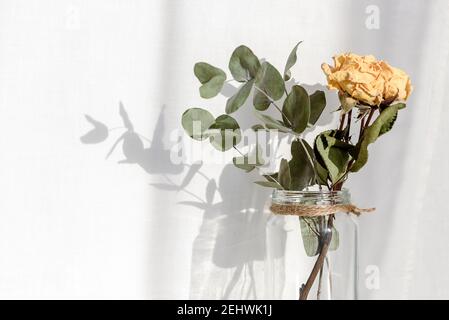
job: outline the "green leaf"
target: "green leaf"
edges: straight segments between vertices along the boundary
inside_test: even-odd
[[[260,124],[256,124],[251,127],[252,130],[258,132],[256,131],[262,130],[266,130],[266,128],[262,125]]]
[[[360,104],[357,100],[345,93],[343,93],[339,92],[338,96],[340,101],[341,106],[342,114],[346,114],[347,113],[355,107]]]
[[[279,189],[283,188],[279,184],[275,182],[263,181],[256,181],[255,184],[265,187]]]
[[[182,118],[182,125],[187,134],[192,138],[196,140],[203,140],[208,137],[206,133],[210,126],[214,123],[215,119],[209,111],[199,108],[190,108],[183,113]]]
[[[235,94],[227,100],[226,107],[226,114],[230,114],[236,111],[244,104],[248,97],[250,93],[254,83],[254,79],[252,79],[247,82],[240,87],[236,94]]]
[[[270,106],[271,102],[271,100],[263,93],[259,91],[255,91],[253,98],[253,104],[256,109],[260,111],[265,111]]]
[[[284,116],[284,123],[291,124],[294,132],[298,133],[302,133],[307,127],[309,121],[310,113],[310,101],[309,96],[304,88],[298,85],[292,86],[292,88],[286,99],[285,99],[282,111]]]
[[[252,152],[243,156],[233,158],[233,164],[238,168],[243,170],[247,172],[249,172],[256,168],[256,167],[264,165],[264,161],[261,147],[258,145],[256,145]]]
[[[378,117],[373,123],[373,124],[366,128],[361,139],[356,147],[356,159],[350,169],[351,172],[356,172],[360,170],[366,163],[368,159],[368,148],[369,144],[374,143],[379,136],[389,131],[392,127],[397,117],[398,111],[400,104],[396,104],[388,107],[384,109]]]
[[[310,229],[315,227],[314,219],[318,223],[319,218],[311,218],[299,217],[300,222],[301,236],[302,236],[303,244],[307,256],[314,256],[318,254],[319,244],[319,239],[316,233],[314,233],[319,231]]]
[[[313,161],[314,155],[313,150],[305,140],[300,140],[304,143],[302,145],[299,140],[294,140],[291,145],[291,150],[292,158],[289,162],[289,165],[291,177],[291,182],[290,189],[293,190],[300,191],[311,184],[315,176],[313,167],[308,157],[306,152],[308,152]],[[306,149],[304,149],[303,145],[304,144]]]
[[[275,119],[270,116],[257,112],[256,115],[265,125],[267,129],[275,129],[285,133],[290,132],[290,129],[285,126],[283,122],[280,121]]]
[[[285,88],[283,79],[281,75],[277,69],[268,62],[263,62],[256,76],[256,84],[258,88],[262,90],[270,97],[274,100],[279,100],[283,96]]]
[[[387,119],[381,127],[379,134],[379,136],[380,136],[390,131],[393,127],[393,126],[397,119],[398,113],[396,112],[391,118]]]
[[[275,182],[279,184],[278,181],[278,173],[276,172],[277,173],[263,175],[264,178],[269,182]]]
[[[331,241],[329,246],[329,250],[332,251],[334,251],[338,249],[339,245],[339,233],[337,229],[336,229],[334,225],[332,228],[332,236]]]
[[[242,157],[234,157],[233,160],[233,164],[238,168],[246,172],[247,173],[251,172],[257,166],[250,164],[248,164],[248,157],[246,156]]]
[[[400,110],[406,108],[406,104],[404,103],[397,103],[391,106],[397,106],[398,110]]]
[[[278,174],[279,180],[278,180],[281,185],[284,189],[288,190],[290,189],[291,179],[290,170],[288,162],[286,159],[282,159],[280,165],[279,173]]]
[[[329,176],[328,170],[324,167],[316,160],[315,163],[315,168],[317,172],[319,183],[319,184],[324,185],[328,184],[327,183],[327,180]]]
[[[214,123],[210,127],[208,131],[210,138],[211,143],[217,150],[222,151],[226,151],[230,149],[239,143],[241,139],[241,131],[237,121],[233,118],[227,115],[222,115],[216,118]]]
[[[323,217],[315,217],[311,218],[307,217],[300,217],[300,221],[301,235],[303,240],[303,244],[305,251],[308,256],[316,256],[319,252],[320,244],[320,240],[317,234],[322,234],[320,231],[320,226],[322,222]],[[332,228],[332,236],[331,241],[329,245],[329,250],[334,251],[338,249],[339,245],[339,233],[334,225]]]
[[[229,68],[232,75],[234,79],[240,82],[244,82],[255,77],[260,67],[260,63],[259,60],[249,48],[243,45],[241,45],[235,49],[231,56],[229,64]]]
[[[325,95],[323,91],[317,90],[311,95],[310,96],[310,115],[309,122],[311,125],[315,125],[322,113],[325,108],[326,104],[326,100]]]
[[[194,73],[202,85],[199,90],[201,97],[206,99],[214,97],[220,92],[226,79],[226,74],[222,70],[204,62],[200,62],[195,64],[194,69]]]
[[[352,159],[351,154],[354,150],[354,146],[343,141],[339,140],[334,137],[335,131],[326,131],[322,133],[316,138],[315,142],[316,148],[318,152],[320,157],[326,168],[329,173],[329,177],[332,182],[333,183],[337,182],[346,172],[348,165],[349,161]]]
[[[398,108],[398,110],[404,109],[406,108],[406,104],[401,102],[396,103],[391,105],[382,105],[382,103],[379,107],[380,112],[382,112],[386,109],[391,106],[394,106]],[[368,106],[368,108],[367,106],[368,111],[372,108]]]
[[[290,72],[291,67],[293,67],[297,60],[297,49],[300,43],[302,43],[302,41],[298,42],[289,55],[289,56],[287,60],[286,65],[284,69],[284,80],[286,81],[290,80],[291,76],[291,70]]]

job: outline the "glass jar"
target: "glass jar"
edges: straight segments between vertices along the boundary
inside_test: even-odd
[[[358,291],[358,227],[356,218],[353,214],[333,211],[344,211],[345,206],[350,204],[350,193],[345,188],[341,191],[296,191],[274,190],[270,207],[271,213],[268,219],[266,234],[267,238],[267,250],[265,266],[266,299],[321,299],[325,300],[357,299]]]

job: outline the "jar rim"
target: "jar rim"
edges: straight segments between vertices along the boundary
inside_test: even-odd
[[[303,191],[289,190],[275,189],[272,194],[276,194],[295,195],[318,195],[316,196],[323,195],[348,195],[350,194],[348,188],[344,188],[340,190],[301,190]]]
[[[326,203],[343,204],[349,203],[350,199],[350,194],[348,189],[344,188],[341,190],[305,190],[299,191],[274,189],[272,196],[272,203],[297,203],[312,202],[318,204]]]

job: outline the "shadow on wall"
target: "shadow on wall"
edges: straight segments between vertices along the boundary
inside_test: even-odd
[[[119,164],[132,164],[137,165],[143,169],[148,175],[160,176],[164,178],[167,183],[151,183],[150,185],[159,189],[170,191],[183,191],[199,200],[197,196],[185,189],[196,174],[200,175],[209,180],[207,176],[200,171],[201,164],[175,164],[171,161],[170,154],[170,149],[166,147],[162,138],[164,135],[165,129],[164,122],[165,106],[162,106],[159,115],[153,134],[152,140],[135,131],[134,127],[124,106],[120,101],[119,106],[119,116],[121,117],[123,126],[110,128],[105,124],[95,119],[88,115],[85,115],[86,120],[94,127],[80,138],[82,144],[97,144],[106,141],[112,131],[120,130],[124,132],[116,140],[107,154],[106,159],[113,153],[115,149],[121,145],[122,154],[124,158],[118,161]],[[175,184],[170,178],[170,176],[177,176],[184,172],[187,168],[188,170],[180,185]],[[145,142],[150,145],[146,147]]]
[[[120,160],[119,163],[138,164],[147,174],[179,174],[184,170],[183,165],[179,164],[173,164],[170,160],[170,150],[165,148],[164,144],[161,138],[164,131],[164,114],[165,106],[162,107],[159,116],[153,135],[153,140],[146,138],[134,130],[134,127],[122,103],[120,101],[119,110],[119,114],[122,119],[123,127],[118,127],[109,129],[105,124],[94,119],[88,115],[85,116],[87,121],[95,127],[80,138],[82,143],[87,144],[99,143],[105,141],[108,137],[110,132],[114,130],[121,130],[125,132],[116,140],[106,157],[107,158],[111,155],[117,146],[121,143],[124,159]],[[144,139],[150,143],[149,147],[144,147]]]
[[[255,185],[250,182],[255,179],[254,175],[248,176],[243,172],[238,170],[232,165],[227,165],[221,173],[217,187],[215,180],[210,180],[205,191],[206,202],[198,202],[184,201],[180,204],[197,207],[203,211],[203,220],[199,232],[193,243],[191,281],[191,299],[205,298],[234,299],[260,299],[264,288],[258,288],[258,285],[263,285],[263,264],[266,252],[266,230],[267,217],[264,213],[265,202],[268,198],[268,192],[254,192]],[[213,203],[216,196],[221,197],[221,202]]]
[[[117,162],[121,164],[134,164],[142,168],[147,174],[165,177],[165,183],[150,183],[153,187],[163,190],[176,192],[183,191],[196,201],[184,201],[179,204],[199,208],[203,215],[202,225],[193,245],[192,264],[191,296],[198,298],[210,297],[217,298],[228,298],[235,295],[235,290],[243,278],[246,279],[242,285],[246,290],[244,294],[246,298],[257,297],[255,276],[253,264],[255,260],[263,261],[265,254],[265,218],[262,214],[265,201],[268,197],[267,193],[253,192],[254,186],[248,176],[231,165],[226,166],[221,175],[219,185],[202,172],[200,163],[174,165],[170,159],[170,151],[161,139],[165,130],[164,125],[164,106],[161,110],[152,139],[148,139],[136,131],[124,105],[120,103],[118,112],[122,122],[121,126],[112,128],[86,114],[85,119],[93,128],[79,138],[83,144],[97,144],[107,141],[112,131],[122,131],[105,157],[108,158],[113,152],[121,149],[122,159]],[[207,188],[203,197],[189,191],[188,187],[196,176],[200,176],[207,181]],[[217,288],[221,293],[212,296],[204,291],[202,295],[194,295],[204,287]],[[175,184],[168,176],[179,175],[186,172],[180,184]],[[221,197],[222,201],[214,204],[215,196]],[[226,276],[232,272],[231,278]],[[254,206],[249,207],[252,202]],[[201,268],[206,265],[210,267]]]
[[[247,299],[266,298],[266,274],[267,250],[271,250],[269,259],[276,259],[278,266],[282,268],[287,234],[282,225],[277,226],[269,232],[276,235],[276,246],[272,251],[267,242],[267,225],[270,215],[266,207],[271,190],[256,186],[253,181],[262,180],[256,171],[248,174],[230,165],[225,166],[220,175],[218,183],[200,171],[203,164],[173,164],[170,159],[170,149],[165,146],[163,140],[165,106],[161,109],[152,139],[148,139],[137,132],[122,103],[119,104],[119,113],[123,126],[112,128],[88,115],[84,117],[94,127],[79,139],[84,144],[96,144],[106,141],[112,131],[121,130],[122,134],[116,139],[106,157],[107,159],[120,145],[123,157],[119,164],[136,164],[148,174],[164,177],[165,183],[153,183],[149,185],[162,190],[186,193],[196,201],[181,201],[180,205],[195,207],[201,210],[203,215],[201,226],[193,244],[192,257],[190,297],[194,299]],[[239,110],[238,118],[243,130],[258,122],[253,114],[252,98]],[[332,120],[332,111],[338,107],[338,99],[326,93],[327,98],[331,98],[320,120],[319,126],[328,125]],[[197,195],[187,189],[197,175],[208,181],[204,195]],[[226,82],[222,94],[226,97],[232,96],[238,89]],[[303,85],[309,93],[319,90],[327,91],[321,84]],[[186,172],[180,184],[174,183],[169,176],[179,175]],[[286,86],[290,87],[295,83],[293,78]],[[269,110],[274,116],[279,117],[273,110]],[[281,289],[285,283],[277,283]],[[285,142],[291,137],[285,135]],[[279,280],[283,282],[282,271]]]

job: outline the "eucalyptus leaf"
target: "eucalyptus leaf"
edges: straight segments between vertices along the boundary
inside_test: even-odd
[[[271,174],[266,174],[262,176],[269,182],[275,182],[279,184],[278,181],[278,173],[275,173]]]
[[[282,159],[280,165],[279,173],[278,174],[279,180],[278,180],[280,184],[284,189],[288,190],[290,189],[291,179],[290,170],[288,162],[286,159]]]
[[[318,230],[312,230],[314,227],[313,219],[320,219],[318,218],[310,218],[300,217],[299,219],[300,223],[301,235],[304,248],[307,256],[314,256],[318,254],[319,246],[319,239],[317,234]]]
[[[249,172],[255,169],[256,167],[264,165],[264,161],[262,153],[262,148],[258,145],[256,145],[252,152],[242,156],[233,158],[233,164],[238,168],[243,170],[247,172]]]
[[[259,124],[256,124],[252,126],[251,127],[252,130],[258,132],[256,131],[262,130],[266,130],[266,129],[263,125]]]
[[[230,116],[226,115],[221,115],[215,119],[214,123],[209,127],[208,133],[211,144],[219,151],[226,151],[230,149],[236,145],[241,141],[241,131],[239,126],[236,120]]]
[[[252,79],[247,82],[240,87],[236,94],[235,94],[227,100],[226,107],[226,114],[230,114],[238,110],[246,101],[250,93],[254,83],[254,79]]]
[[[226,74],[222,70],[204,62],[200,62],[195,64],[194,69],[194,73],[202,85],[199,90],[202,98],[208,99],[216,96],[221,90],[226,79]]]
[[[309,96],[304,88],[298,85],[294,85],[291,90],[284,102],[282,111],[284,120],[284,123],[291,124],[293,131],[297,133],[302,133],[307,127],[309,121],[310,115],[310,101]]]
[[[283,122],[280,121],[275,119],[270,116],[260,113],[257,112],[256,115],[265,125],[267,129],[275,129],[285,133],[290,132],[290,129],[285,126]]]
[[[325,108],[326,104],[326,100],[325,95],[323,91],[318,90],[311,94],[310,97],[310,115],[309,122],[311,125],[315,125],[322,113]]]
[[[311,184],[313,184],[315,174],[314,173],[314,169],[308,157],[307,152],[308,152],[313,161],[314,156],[312,148],[309,145],[305,140],[294,140],[291,145],[291,150],[292,158],[289,162],[290,173],[291,175],[291,182],[290,189],[293,190],[300,191]]]
[[[289,55],[288,59],[287,60],[286,65],[284,69],[284,80],[286,81],[290,80],[291,76],[291,71],[289,70],[293,67],[297,60],[297,49],[300,43],[301,45],[302,41],[301,41],[297,43]]]
[[[199,108],[190,108],[183,113],[182,118],[182,125],[187,134],[192,138],[196,140],[203,140],[207,138],[207,131],[212,124],[213,124],[215,120],[213,116],[209,111]]]
[[[238,168],[248,173],[255,169],[256,166],[251,164],[248,164],[248,159],[245,155],[245,157],[234,157],[233,160],[233,164]]]
[[[249,80],[255,77],[260,67],[260,63],[259,60],[249,48],[243,45],[241,45],[235,49],[231,56],[229,64],[229,68],[232,75],[234,79],[240,82],[244,82]]]
[[[383,110],[376,120],[368,127],[365,130],[362,137],[356,147],[356,159],[350,169],[351,172],[356,172],[360,170],[366,163],[368,159],[368,148],[369,144],[374,143],[379,136],[389,131],[392,127],[397,117],[399,107],[399,104],[395,104],[390,106]]]
[[[263,91],[270,97],[274,100],[279,100],[283,96],[285,88],[283,79],[281,75],[277,69],[268,62],[263,62],[256,76],[256,86]]]
[[[332,236],[331,241],[329,246],[329,250],[332,251],[334,251],[338,249],[339,245],[339,233],[337,229],[336,229],[334,225],[332,228]]]
[[[256,181],[254,183],[263,187],[273,188],[276,189],[280,189],[283,187],[279,185],[279,184],[275,182],[265,181]]]
[[[260,111],[265,111],[270,106],[271,102],[271,100],[263,93],[257,90],[256,90],[253,97],[253,104],[255,108],[256,109]]]

